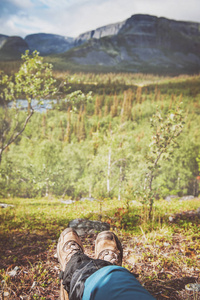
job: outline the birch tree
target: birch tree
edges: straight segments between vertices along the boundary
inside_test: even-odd
[[[161,166],[160,163],[163,160],[169,158],[173,151],[177,143],[176,140],[182,132],[184,125],[184,117],[183,112],[181,109],[181,103],[176,106],[176,108],[169,112],[166,118],[162,116],[160,111],[158,110],[151,120],[151,126],[153,130],[152,141],[149,146],[149,153],[147,157],[148,171],[145,178],[144,195],[149,203],[149,218],[151,218],[152,211],[155,193],[153,186],[153,182],[158,175],[158,171]]]
[[[22,134],[30,120],[34,112],[32,104],[33,99],[38,100],[38,104],[42,104],[42,99],[49,97],[57,92],[57,88],[55,86],[55,79],[53,79],[52,70],[52,65],[47,63],[43,63],[43,58],[39,56],[39,54],[36,50],[31,56],[27,50],[22,57],[22,63],[18,72],[13,76],[9,76],[1,73],[0,82],[0,102],[4,109],[4,115],[0,123],[0,164],[1,162],[3,153],[12,143],[16,141],[18,137]],[[17,109],[16,100],[20,97],[24,97],[27,104],[27,113],[25,119],[23,120],[19,117],[20,111],[19,107]],[[13,105],[10,111],[7,106],[9,101],[13,101]]]

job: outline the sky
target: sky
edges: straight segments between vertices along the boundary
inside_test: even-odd
[[[80,34],[90,30],[93,30],[99,27],[118,22],[123,21],[135,14],[147,14],[159,17],[164,17],[180,21],[189,21],[200,22],[200,0],[191,0],[187,1],[183,0],[0,0],[0,34],[11,36],[15,35],[23,37],[29,34],[38,33],[51,33],[71,37],[76,37]]]

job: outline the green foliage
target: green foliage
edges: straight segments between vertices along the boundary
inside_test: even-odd
[[[162,160],[169,159],[173,152],[175,147],[177,146],[176,139],[181,133],[183,129],[184,121],[183,111],[180,109],[180,105],[177,105],[174,110],[170,111],[165,118],[162,117],[161,112],[157,110],[156,114],[152,116],[151,122],[151,126],[153,130],[152,142],[149,146],[149,152],[147,156],[148,171],[145,179],[144,194],[143,198],[146,198],[147,202],[149,202],[149,216],[151,219],[152,207],[154,202],[155,196],[156,191],[153,191],[152,184],[155,179],[158,175],[159,169],[160,169]]]
[[[28,50],[22,57],[23,62],[18,72],[14,76],[10,76],[1,74],[0,83],[0,97],[1,105],[4,105],[4,115],[0,123],[0,162],[1,164],[2,155],[5,150],[11,144],[20,136],[25,129],[32,116],[34,112],[34,108],[32,106],[32,100],[37,99],[39,104],[42,104],[42,99],[47,96],[53,95],[57,90],[54,85],[55,81],[52,76],[52,65],[43,62],[43,58],[38,56],[40,55],[36,50],[30,57]],[[28,104],[28,114],[23,121],[19,120],[23,114],[20,114],[19,110],[16,106],[16,99],[20,96],[24,96]],[[15,103],[14,104],[12,110],[7,109],[6,101],[11,100]]]
[[[188,82],[196,87],[196,94],[198,94],[197,85],[198,77],[171,79],[169,94],[166,89],[170,78],[160,78],[166,85],[159,90],[159,85],[135,88],[134,83],[143,82],[147,83],[159,79],[139,74],[117,74],[115,78],[114,74],[87,74],[74,74],[72,79],[67,73],[65,77],[56,75],[60,82],[66,82],[53,109],[41,114],[36,111],[18,139],[6,149],[1,166],[0,189],[1,195],[11,195],[27,197],[43,196],[51,194],[62,197],[70,197],[76,199],[90,195],[97,198],[112,197],[127,200],[127,204],[137,195],[144,204],[158,196],[164,197],[175,191],[180,196],[188,193],[198,195],[198,183],[196,179],[198,175],[198,165],[196,160],[199,155],[200,144],[198,135],[200,122],[199,115],[199,105],[197,99],[184,93],[178,101],[182,101],[181,108],[176,108],[177,97],[182,93],[182,87],[187,86]],[[1,115],[1,126],[6,132],[7,139],[12,129],[19,132],[28,114],[24,111],[19,110],[16,117],[16,109],[7,109],[2,107],[0,111]],[[183,133],[179,137],[179,130],[182,130],[183,121],[181,109],[188,114]],[[118,80],[122,82],[118,93],[109,94],[118,84]],[[93,86],[93,94],[80,92],[81,85],[86,91]],[[138,194],[145,186],[150,195]],[[144,184],[145,174],[149,175]],[[151,183],[153,189],[149,188]],[[110,154],[110,163],[108,158]]]
[[[53,104],[53,108],[56,109],[63,111],[66,110],[68,111],[69,110],[74,112],[77,113],[81,110],[82,111],[84,111],[86,107],[86,105],[90,103],[92,99],[92,93],[91,91],[89,92],[85,95],[81,90],[78,90],[67,94],[67,97],[65,98],[60,99],[58,103],[56,104],[57,105]],[[71,88],[68,89],[67,87],[67,89],[62,92],[65,93]]]
[[[39,53],[35,50],[32,55],[29,55],[28,49],[23,56],[22,54],[22,60],[23,62],[18,71],[14,76],[10,76],[2,74],[0,81],[1,88],[1,92],[0,96],[2,100],[16,100],[20,96],[25,96],[25,98],[30,104],[32,99],[36,99],[40,101],[44,97],[49,96],[57,92],[57,90],[54,85],[56,81],[53,79],[52,72],[52,65],[43,62],[43,58],[39,56]]]
[[[197,160],[199,171],[200,173],[200,154],[199,154],[196,160]],[[199,177],[198,181],[200,179]]]
[[[56,81],[52,75],[52,65],[47,63],[43,63],[43,58],[38,55],[40,54],[36,51],[33,52],[32,56],[29,56],[29,52],[27,51],[22,57],[23,63],[18,71],[15,75],[15,90],[17,96],[25,95],[26,98],[30,103],[32,99],[36,99],[42,102],[42,98],[49,96],[49,97],[58,91],[54,85]]]

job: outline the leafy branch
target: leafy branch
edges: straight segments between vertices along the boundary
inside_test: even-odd
[[[175,107],[174,111],[169,112],[166,118],[163,118],[159,110],[157,110],[156,114],[152,116],[151,123],[151,127],[153,131],[152,141],[149,146],[149,153],[147,157],[148,171],[145,177],[145,182],[144,191],[149,202],[149,216],[151,219],[151,216],[154,199],[155,194],[152,187],[153,182],[157,175],[159,170],[160,166],[159,162],[165,159],[169,158],[177,144],[176,140],[183,130],[184,124],[184,117],[183,112],[181,109],[181,103]]]
[[[5,105],[5,109],[7,112],[4,117],[0,124],[1,128],[0,129],[1,136],[0,137],[0,163],[1,163],[3,151],[21,135],[25,129],[33,114],[34,110],[31,104],[33,99],[38,100],[38,104],[42,104],[42,98],[50,95],[54,95],[57,91],[55,84],[56,80],[53,78],[52,71],[52,64],[44,63],[42,57],[40,57],[38,52],[35,50],[31,56],[28,51],[26,51],[22,58],[23,62],[18,72],[13,76],[9,76],[1,73],[0,81],[0,85],[1,89],[0,98],[1,102]],[[18,116],[18,111],[16,107],[16,99],[21,96],[25,97],[25,98],[28,103],[27,115],[26,119],[22,122],[20,130],[18,120],[13,128],[13,122],[17,120]],[[14,110],[14,121],[10,117],[8,113],[8,109],[6,103],[8,101],[14,101],[14,107],[12,113]]]

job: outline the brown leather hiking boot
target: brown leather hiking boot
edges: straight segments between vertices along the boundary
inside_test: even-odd
[[[67,228],[61,233],[57,246],[57,257],[61,265],[61,270],[64,271],[67,264],[71,258],[73,254],[77,253],[78,252],[84,252],[84,249],[81,241],[76,231],[71,228]],[[62,280],[61,282],[60,293],[60,300],[68,300],[68,295],[62,284]]]
[[[66,228],[61,234],[57,245],[57,255],[59,262],[60,262],[62,271],[64,271],[66,266],[66,265],[74,253],[79,252],[79,251],[84,252],[84,249],[81,241],[78,235],[74,229],[70,228]]]
[[[122,265],[123,251],[121,243],[117,237],[113,232],[109,231],[104,231],[100,233],[99,233],[96,239],[95,244],[95,257],[99,259],[105,260],[110,262],[113,264],[121,266]]]

